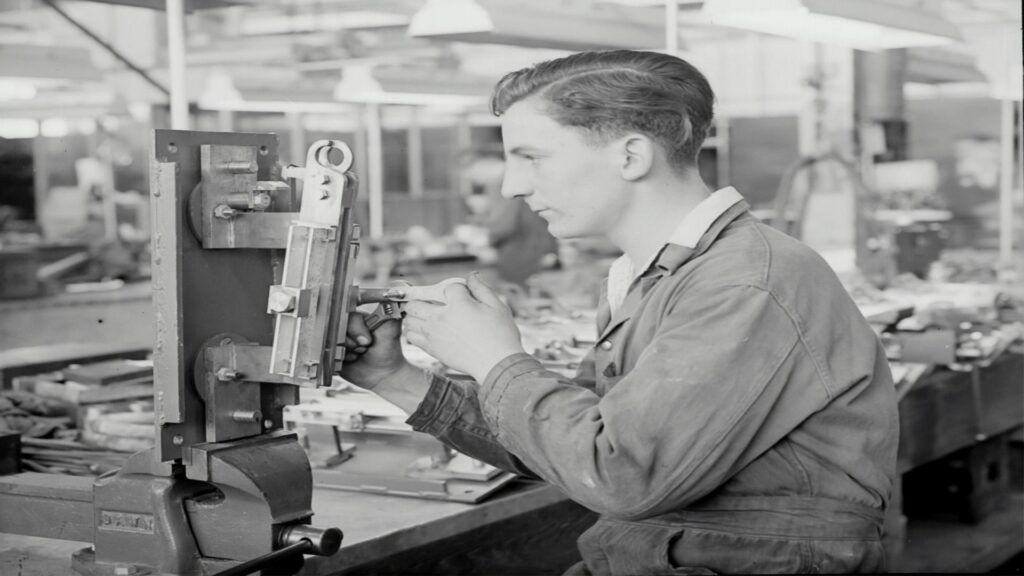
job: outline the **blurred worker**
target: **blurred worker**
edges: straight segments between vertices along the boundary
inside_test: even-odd
[[[409,410],[413,428],[435,435],[462,452],[518,473],[543,479],[602,516],[577,542],[584,562],[569,569],[572,574],[650,574],[776,572],[879,572],[884,566],[880,532],[895,473],[898,432],[897,405],[886,356],[876,336],[827,264],[808,247],[750,216],[747,204],[732,187],[710,192],[698,174],[696,158],[713,116],[713,93],[704,76],[686,61],[657,52],[610,51],[575,54],[511,73],[497,83],[491,109],[501,117],[507,159],[503,195],[522,198],[547,221],[556,238],[604,236],[625,253],[611,268],[598,317],[599,339],[574,379],[562,377],[525,353],[509,311],[488,287],[475,278],[444,287],[444,302],[422,300],[423,288],[408,288],[403,329],[409,341],[480,383],[452,380],[416,369],[402,357],[398,322],[386,323],[370,334],[359,315],[351,315],[344,377]]]
[[[498,145],[493,148],[480,148],[472,150],[466,155],[463,173],[470,190],[467,203],[474,215],[474,221],[485,229],[488,244],[495,249],[495,266],[500,280],[524,286],[528,278],[538,271],[553,268],[557,264],[558,242],[547,230],[547,222],[533,212],[521,198],[502,198],[500,191],[505,165],[503,150]]]

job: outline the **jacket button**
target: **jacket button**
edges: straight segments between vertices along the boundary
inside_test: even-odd
[[[602,350],[607,351],[611,350],[613,345],[611,341],[609,340],[605,340],[601,342],[599,346]]]

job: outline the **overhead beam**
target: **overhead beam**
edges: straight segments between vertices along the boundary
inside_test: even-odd
[[[76,20],[56,4],[55,0],[42,0],[42,2],[48,6],[61,17],[104,49],[112,56],[116,59],[121,62],[152,86],[167,96],[170,97],[170,91],[152,77],[144,70],[135,64],[114,47],[109,44],[88,28]]]

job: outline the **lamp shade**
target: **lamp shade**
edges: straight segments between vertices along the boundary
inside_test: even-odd
[[[960,34],[954,25],[935,14],[921,9],[872,0],[706,0],[701,12],[712,24],[827,44],[842,45],[863,50],[878,50],[922,46],[936,46],[962,40]]]
[[[514,45],[523,47],[580,50],[611,48],[661,48],[664,43],[664,23],[659,15],[626,6],[596,3],[584,9],[560,5],[556,2],[530,3],[505,0],[427,0],[423,7],[415,13],[408,27],[408,34],[413,37],[442,39],[461,42]]]

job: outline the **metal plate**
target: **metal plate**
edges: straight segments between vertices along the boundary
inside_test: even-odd
[[[203,441],[205,437],[204,406],[196,390],[191,368],[202,343],[215,334],[229,332],[240,334],[249,340],[269,346],[272,338],[272,319],[266,312],[266,287],[274,283],[274,261],[281,258],[269,250],[204,250],[186,224],[188,197],[200,180],[201,167],[200,154],[202,145],[248,146],[256,148],[257,180],[279,180],[277,144],[275,135],[157,130],[155,134],[151,178],[153,237],[151,248],[153,261],[153,297],[156,334],[154,350],[155,402],[158,458],[162,461],[180,458],[183,447]]]

